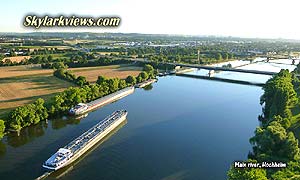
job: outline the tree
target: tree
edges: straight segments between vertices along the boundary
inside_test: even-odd
[[[52,64],[52,68],[57,69],[66,69],[69,67],[62,62],[56,62]]]
[[[126,78],[126,83],[132,85],[136,84],[136,78],[130,75]]]
[[[298,160],[300,155],[298,145],[298,141],[292,132],[287,132],[283,126],[277,121],[273,121],[265,128],[258,127],[255,132],[255,136],[250,139],[250,142],[253,146],[253,155],[257,160],[262,161],[285,161]]]
[[[224,53],[222,56],[222,57],[224,60],[228,60],[229,56],[228,53]]]
[[[118,90],[119,88],[119,79],[117,78],[114,78],[106,80],[107,83],[109,88],[110,93],[112,93]]]
[[[39,98],[34,102],[35,108],[34,106],[35,110],[35,113],[38,117],[39,120],[46,120],[48,118],[48,114],[47,109],[44,105],[45,101],[41,98]],[[39,122],[38,120],[37,122],[33,123],[35,124]]]
[[[150,73],[154,71],[153,65],[152,67],[150,64],[146,64],[143,69],[143,71],[148,72],[146,73]]]
[[[270,119],[275,115],[279,115],[283,117],[285,117],[286,113],[285,113],[288,106],[292,106],[298,102],[297,94],[294,89],[294,87],[292,83],[292,77],[288,70],[281,70],[280,72],[267,81],[264,87],[263,86],[264,93],[261,97],[260,103],[265,105],[264,106],[263,112],[264,114],[264,118],[268,120],[269,119]]]
[[[58,68],[60,69],[55,70],[53,74],[55,76],[59,78],[65,78],[66,77],[65,74],[65,70],[62,68]]]
[[[51,55],[50,54],[47,58],[47,59],[49,62],[53,61],[53,56]]]
[[[142,71],[140,74],[140,76],[141,76],[143,80],[147,80],[149,76],[147,72]]]
[[[268,180],[266,176],[266,171],[265,169],[255,168],[234,168],[233,164],[227,174],[228,178],[228,180]],[[251,162],[255,163],[258,161],[253,160],[249,160],[246,162]]]
[[[143,79],[140,74],[139,74],[136,79],[137,83],[139,83],[143,81]]]
[[[143,71],[135,78],[137,79],[137,83],[139,83],[143,81],[148,79],[149,77],[148,73],[147,73],[144,71]]]
[[[5,129],[5,125],[4,121],[0,119],[0,139],[2,139],[4,135]]]
[[[127,84],[125,80],[121,79],[119,82],[119,89],[123,89],[123,88],[127,87]]]
[[[222,55],[219,53],[217,53],[215,57],[216,60],[221,60],[222,59]]]
[[[34,104],[30,104],[23,106],[21,106],[10,112],[9,116],[8,123],[10,127],[11,128],[17,131],[24,127],[29,126],[32,124],[37,124],[39,121],[44,120],[48,117],[47,109],[44,106],[44,100],[40,98],[33,103]]]
[[[104,83],[106,80],[107,79],[103,76],[98,76],[98,78],[96,82],[96,83],[100,85]]]
[[[82,86],[87,84],[86,78],[83,76],[79,76],[78,78],[77,76],[76,83],[76,84],[82,87]]]

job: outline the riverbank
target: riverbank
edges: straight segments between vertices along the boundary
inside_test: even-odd
[[[119,179],[128,180],[137,179],[141,180],[154,179],[161,179],[175,176],[179,173],[187,179],[204,179],[209,180],[226,178],[226,172],[231,162],[237,159],[245,159],[251,147],[248,140],[253,134],[253,129],[258,125],[258,121],[253,121],[261,111],[260,106],[257,102],[261,94],[261,88],[254,86],[250,86],[174,76],[165,76],[152,85],[152,90],[136,89],[134,93],[120,100],[90,112],[88,116],[81,120],[72,120],[68,117],[64,119],[51,119],[48,123],[42,122],[34,126],[27,127],[22,130],[20,136],[13,134],[8,135],[2,140],[3,144],[1,151],[5,151],[0,157],[0,176],[5,179],[33,179],[41,175],[41,165],[57,147],[61,147],[66,144],[72,139],[78,136],[95,124],[97,120],[105,117],[116,109],[125,108],[128,112],[128,123],[113,136],[90,153],[78,163],[67,169],[63,175],[52,173],[49,178],[58,176],[64,179],[92,179],[96,176],[101,179]],[[16,170],[23,174],[15,174]],[[190,153],[185,153],[188,148]],[[98,173],[100,168],[102,173]],[[180,138],[177,137],[180,132]]]
[[[41,121],[46,120],[51,117],[51,118],[59,116],[66,114],[68,110],[77,104],[80,103],[90,102],[91,101],[110,94],[115,92],[119,90],[130,86],[134,86],[136,83],[140,83],[149,79],[155,76],[155,73],[153,67],[149,65],[146,65],[146,71],[142,71],[137,77],[129,76],[125,79],[126,80],[117,78],[108,79],[102,76],[98,77],[97,83],[93,84],[87,82],[85,77],[80,76],[77,78],[71,73],[65,73],[63,69],[56,70],[54,74],[58,73],[63,79],[67,79],[71,78],[77,85],[77,82],[82,82],[79,87],[71,87],[58,94],[51,98],[51,101],[46,103],[42,98],[37,99],[34,103],[21,106],[11,111],[5,119],[6,130],[19,131],[23,128],[29,126],[37,124]]]

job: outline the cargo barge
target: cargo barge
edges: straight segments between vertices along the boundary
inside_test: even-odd
[[[77,159],[102,139],[119,125],[126,120],[127,115],[127,111],[125,110],[119,110],[114,112],[103,120],[98,123],[90,129],[84,133],[64,147],[59,149],[56,153],[51,156],[42,166],[48,170],[55,171],[59,169],[68,165],[73,162]]]
[[[69,110],[69,114],[72,115],[81,115],[88,112],[100,107],[106,104],[113,102],[126,96],[133,93],[134,91],[134,87],[128,87],[108,95],[98,99],[85,104],[86,103],[81,103],[77,104],[77,105]]]
[[[136,84],[135,88],[136,87],[137,88],[142,88],[157,81],[157,79],[151,79],[147,80],[143,82]]]

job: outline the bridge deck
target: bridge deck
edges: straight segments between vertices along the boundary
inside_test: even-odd
[[[249,73],[256,74],[269,75],[273,75],[277,74],[277,72],[263,71],[255,70],[241,69],[231,68],[219,67],[209,66],[193,64],[174,63],[169,63],[159,62],[160,64],[164,64],[177,66],[193,68],[203,69],[219,71],[230,71],[234,72]],[[132,59],[130,60],[137,62],[149,63],[153,62],[146,59],[137,58],[139,59]],[[296,75],[299,76],[300,76],[300,75]]]

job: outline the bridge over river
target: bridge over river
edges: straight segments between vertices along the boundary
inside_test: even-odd
[[[257,74],[268,75],[272,75],[276,74],[276,72],[264,71],[255,70],[241,69],[232,68],[224,67],[207,66],[203,65],[193,64],[175,63],[163,62],[159,62],[162,64],[172,65],[176,66],[185,67],[201,69],[211,70],[218,71],[230,71],[235,72],[250,73]],[[132,59],[132,61],[148,63],[149,63],[153,62],[146,59]]]

